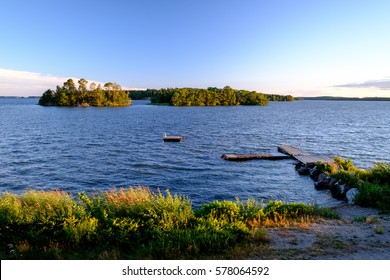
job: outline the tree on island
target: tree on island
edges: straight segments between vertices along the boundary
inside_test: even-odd
[[[55,91],[49,89],[42,94],[38,104],[44,106],[96,106],[100,107],[107,106],[127,106],[131,105],[131,100],[126,92],[118,84],[110,82],[105,84],[103,89],[100,84],[97,87],[95,83],[90,83],[90,90],[87,89],[88,81],[82,77],[78,82],[78,89],[76,86],[72,78],[63,83],[63,87],[57,86]]]
[[[272,95],[251,91],[234,89],[226,85],[223,89],[221,89],[214,87],[210,87],[206,89],[192,88],[176,88],[158,89],[134,90],[128,91],[132,99],[150,99],[153,104],[169,104],[175,106],[223,106],[246,105],[252,105],[263,106],[267,105],[269,101],[294,101],[294,97],[290,95],[285,96],[281,95]]]

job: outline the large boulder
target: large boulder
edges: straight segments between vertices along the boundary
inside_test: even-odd
[[[313,180],[317,180],[319,175],[322,173],[322,172],[317,169],[317,167],[312,167],[314,168],[311,168],[309,172],[310,172],[310,176]]]
[[[359,192],[360,191],[356,188],[352,188],[346,192],[346,198],[348,203],[351,204],[355,204],[355,198]]]
[[[329,184],[329,189],[333,188],[338,182],[338,180],[334,178],[330,177]]]
[[[330,177],[323,173],[322,173],[318,176],[317,180],[314,184],[316,189],[321,190],[325,189],[329,189]]]
[[[302,163],[303,162],[298,161],[295,166],[295,169],[298,169],[302,167],[303,166],[305,165]]]
[[[297,172],[301,175],[308,175],[310,174],[310,170],[309,169],[306,165],[303,165],[297,169]]]
[[[348,191],[348,187],[347,189],[346,185],[342,184],[339,182],[338,182],[331,188],[330,189],[331,193],[333,197],[339,199],[346,200],[346,192]]]
[[[318,181],[325,181],[329,182],[330,181],[330,177],[324,173],[321,173],[317,178]]]

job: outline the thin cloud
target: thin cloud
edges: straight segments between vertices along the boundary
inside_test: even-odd
[[[46,89],[55,87],[55,86],[64,82],[63,78],[33,72],[12,70],[8,69],[4,69],[0,68],[0,95],[11,95],[9,96],[18,95],[22,96],[33,95],[39,95]]]
[[[59,77],[35,72],[21,71],[0,68],[0,96],[39,96],[48,89],[55,89],[57,85],[61,85],[70,78],[74,80],[77,85],[79,78],[71,77]],[[94,81],[89,81],[89,84],[93,82],[97,84],[103,84],[105,83]]]
[[[390,90],[390,79],[382,79],[378,80],[371,80],[360,83],[351,83],[347,84],[337,85],[334,87],[351,88],[372,88],[382,90]]]

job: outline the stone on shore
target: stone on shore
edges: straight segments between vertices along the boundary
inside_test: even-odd
[[[348,189],[347,188],[344,184],[342,184],[339,182],[337,182],[334,186],[334,187],[330,189],[332,196],[335,198],[343,200],[346,200],[346,193]]]
[[[329,189],[330,177],[323,173],[321,173],[318,177],[316,182],[314,184],[316,189],[320,190]]]
[[[351,204],[355,204],[355,197],[358,195],[359,191],[357,188],[352,188],[346,192],[346,198],[348,203]]]
[[[318,170],[317,167],[314,167],[310,169],[310,176],[313,180],[317,180],[318,177],[321,173],[322,172]]]
[[[303,165],[297,169],[297,172],[301,175],[309,175],[310,173],[310,169],[305,165]]]

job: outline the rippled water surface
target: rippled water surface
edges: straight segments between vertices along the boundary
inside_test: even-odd
[[[315,190],[310,178],[300,176],[295,172],[293,160],[233,162],[224,161],[219,157],[224,153],[276,153],[276,146],[284,144],[298,146],[304,150],[331,156],[338,155],[352,159],[360,167],[367,168],[377,161],[390,161],[390,102],[318,101],[302,101],[283,103],[271,102],[267,107],[176,107],[147,105],[147,101],[135,101],[133,106],[124,108],[76,108],[42,107],[37,105],[37,99],[0,98],[0,190],[18,192],[28,189],[60,189],[70,192],[105,190],[115,187],[143,185],[186,195],[196,204],[209,202],[215,200],[240,198],[277,199],[292,201],[314,202],[324,205],[335,203],[328,192]],[[162,133],[182,135],[186,137],[183,143],[163,143]]]

